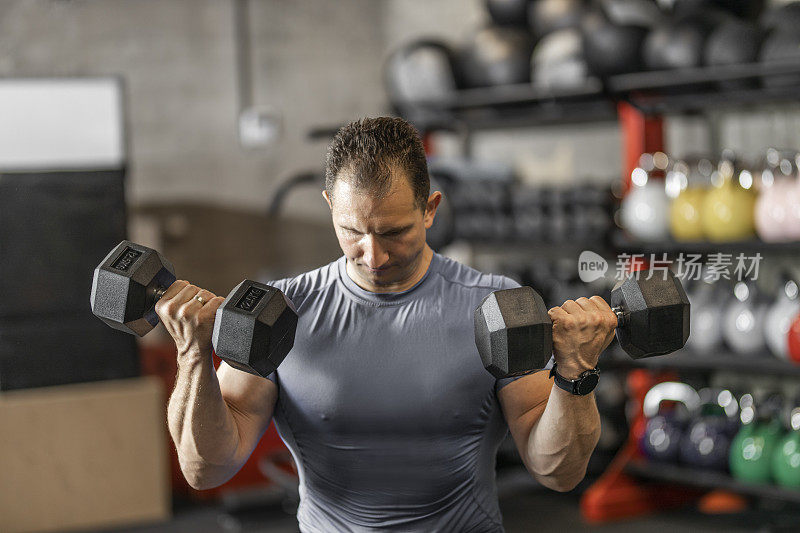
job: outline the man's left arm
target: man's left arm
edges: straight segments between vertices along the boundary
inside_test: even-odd
[[[549,488],[559,491],[569,491],[583,479],[589,458],[600,437],[600,419],[593,392],[583,396],[574,395],[555,386],[545,371],[520,378],[500,389],[498,396],[511,433],[525,466],[538,481]],[[602,298],[596,296],[589,299],[569,300],[559,307],[555,307],[548,312],[553,322],[553,352],[558,373],[568,379],[575,379],[584,371],[595,367],[600,353],[611,343],[617,323],[616,315]]]

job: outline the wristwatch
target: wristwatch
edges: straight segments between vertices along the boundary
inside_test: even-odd
[[[596,368],[585,371],[579,375],[577,379],[573,380],[569,380],[558,374],[555,362],[548,376],[554,378],[556,384],[562,389],[574,395],[586,395],[593,391],[598,383],[600,371]]]

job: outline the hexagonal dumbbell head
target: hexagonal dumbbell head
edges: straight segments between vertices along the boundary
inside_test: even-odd
[[[534,370],[544,368],[552,355],[552,324],[541,296],[529,286],[496,291],[485,297],[474,313],[475,333],[475,341],[485,368],[497,378],[501,378]]]
[[[111,251],[95,269],[90,299],[92,312],[111,327],[125,332],[142,336],[149,332],[157,325],[159,320],[154,308],[155,304],[163,293],[176,279],[173,266],[158,251],[124,240]]]
[[[224,302],[217,310],[214,326],[212,341],[216,354],[234,368],[265,378],[278,367],[293,346],[298,317],[292,304],[284,294],[276,288],[250,280],[244,280],[231,291]]]
[[[639,272],[639,276],[632,274],[620,282],[613,288],[611,296],[611,306],[620,308],[623,312],[623,324],[617,328],[616,335],[621,347],[634,359],[666,354],[682,348],[687,342],[689,335],[690,303],[680,281],[669,271],[653,272],[651,279],[645,279],[649,274],[645,272]]]

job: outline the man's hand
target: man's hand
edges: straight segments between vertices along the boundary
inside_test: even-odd
[[[600,354],[612,342],[618,321],[616,315],[605,300],[598,295],[590,298],[581,297],[576,301],[568,300],[562,305],[550,309],[548,313],[553,323],[553,351],[559,374],[567,379],[576,379],[583,371],[595,368]]]
[[[178,352],[179,359],[189,353],[196,353],[200,354],[209,353],[212,349],[212,337],[214,320],[216,311],[224,301],[224,297],[219,297],[208,291],[190,284],[184,280],[178,280],[172,284],[155,306],[155,310],[168,332],[175,341]]]

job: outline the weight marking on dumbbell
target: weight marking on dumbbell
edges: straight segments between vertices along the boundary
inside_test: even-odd
[[[247,312],[252,312],[253,310],[264,296],[267,292],[265,290],[254,287],[250,287],[235,305],[236,308],[241,309]]]
[[[142,252],[129,247],[126,247],[117,259],[112,263],[111,267],[126,273],[135,262],[142,254]]]

